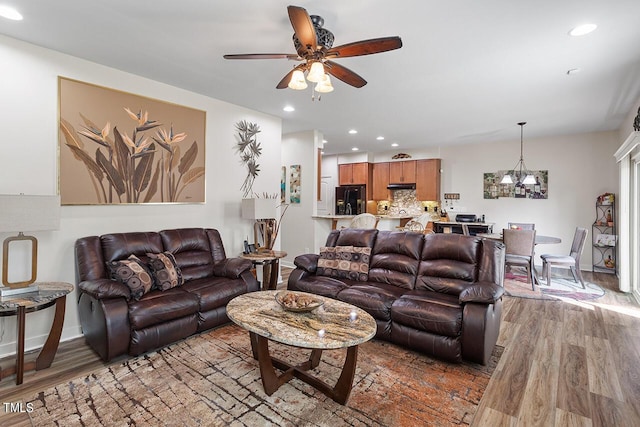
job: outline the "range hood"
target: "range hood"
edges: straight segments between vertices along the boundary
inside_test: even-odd
[[[386,189],[395,190],[409,190],[416,189],[416,184],[414,183],[401,183],[397,184],[389,184]]]

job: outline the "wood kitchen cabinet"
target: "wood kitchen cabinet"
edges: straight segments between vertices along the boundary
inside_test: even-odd
[[[383,163],[373,163],[372,195],[372,199],[377,201],[382,200],[390,200],[390,194],[388,189],[389,181],[389,162]]]
[[[410,161],[390,162],[389,165],[389,183],[393,184],[404,183],[416,183],[416,163],[415,159]]]
[[[441,175],[440,171],[441,167],[441,160],[439,159],[416,160],[416,198],[420,201],[440,201],[440,197]]]
[[[365,185],[369,184],[370,169],[370,164],[366,162],[358,163],[343,164],[339,165],[339,185]]]

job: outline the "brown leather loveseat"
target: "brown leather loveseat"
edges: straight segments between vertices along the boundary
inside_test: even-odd
[[[251,273],[251,261],[238,258],[227,258],[220,235],[216,229],[186,228],[152,232],[134,232],[85,237],[77,240],[75,245],[79,295],[79,316],[86,342],[106,361],[124,354],[136,356],[213,327],[229,322],[226,312],[226,304],[235,296],[260,289],[258,283]],[[149,286],[149,277],[154,286]],[[165,254],[160,259],[157,254]]]
[[[288,289],[308,292],[340,300],[360,307],[373,316],[377,323],[377,338],[385,340],[450,361],[459,362],[463,360],[486,364],[496,343],[500,327],[504,276],[504,247],[502,243],[469,236],[453,234],[437,234],[425,235],[417,233],[351,229],[333,230],[327,239],[326,248],[321,248],[321,254],[307,254],[296,257],[294,262],[297,268],[290,275]],[[335,249],[356,247],[358,261],[368,263],[368,274],[358,270],[358,263],[347,263],[346,269],[352,268],[353,272],[322,269],[324,259],[340,259],[345,253],[331,255]],[[362,252],[362,248],[370,248],[370,255]]]

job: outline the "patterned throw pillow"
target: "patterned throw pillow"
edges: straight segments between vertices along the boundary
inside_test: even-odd
[[[153,284],[153,280],[145,264],[134,255],[130,255],[128,259],[116,261],[107,262],[107,266],[110,272],[111,279],[116,280],[126,285],[130,288],[131,296],[134,300],[138,300],[145,294],[151,290]]]
[[[163,291],[182,285],[184,281],[181,271],[176,262],[175,258],[171,252],[158,253],[158,254],[149,253],[145,254],[149,257],[149,265],[155,280],[156,287]]]
[[[317,274],[342,279],[348,279],[362,281],[368,281],[369,262],[371,253],[371,247],[338,246],[334,247],[320,247],[320,256],[318,263]]]

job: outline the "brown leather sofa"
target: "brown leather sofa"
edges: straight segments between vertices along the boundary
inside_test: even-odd
[[[326,243],[328,247],[344,246],[371,247],[367,280],[363,281],[317,275],[319,254],[307,254],[296,257],[294,261],[297,268],[290,275],[288,289],[308,292],[340,300],[360,307],[373,316],[377,323],[377,337],[443,359],[456,362],[464,360],[486,364],[497,340],[501,319],[505,250],[501,242],[454,234],[436,234],[424,235],[420,233],[349,229],[331,231]]]
[[[135,232],[86,237],[77,240],[75,245],[77,272],[79,280],[79,316],[83,332],[88,344],[106,361],[125,354],[135,356],[187,337],[195,333],[229,322],[226,312],[226,304],[235,296],[260,289],[258,283],[251,271],[251,261],[239,258],[227,258],[219,232],[215,229],[185,228],[152,232]],[[141,260],[148,260],[147,253],[160,253],[166,251],[171,252],[184,280],[184,284],[166,290],[152,289],[136,300],[128,286],[111,278],[107,263],[126,259],[133,254]]]

